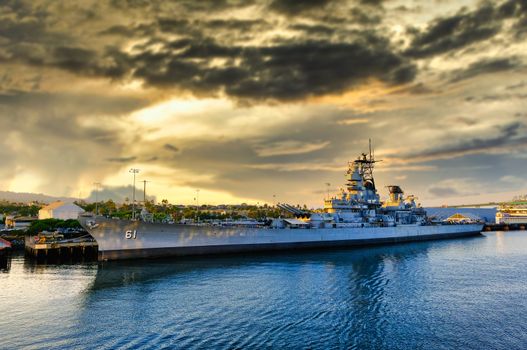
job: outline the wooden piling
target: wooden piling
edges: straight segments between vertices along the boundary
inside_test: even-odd
[[[66,258],[70,259],[81,258],[90,258],[94,254],[86,255],[89,253],[97,250],[98,246],[96,242],[92,241],[76,242],[49,242],[39,243],[30,238],[26,237],[25,244],[25,248],[26,254],[35,259],[54,259],[61,260]]]

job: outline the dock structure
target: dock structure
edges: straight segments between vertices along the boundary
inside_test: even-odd
[[[488,223],[484,226],[483,230],[488,232],[491,231],[509,231],[526,230],[527,228],[527,223],[514,223],[510,224],[502,223]]]
[[[8,271],[10,268],[10,253],[12,246],[10,242],[4,239],[0,238],[0,271]]]
[[[25,252],[31,257],[38,259],[56,259],[60,260],[65,259],[86,259],[97,258],[98,250],[97,242],[92,239],[88,240],[76,240],[54,241],[43,241],[34,236],[25,236]]]

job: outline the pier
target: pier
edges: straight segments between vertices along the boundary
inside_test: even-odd
[[[507,224],[503,223],[499,224],[493,223],[488,223],[484,225],[483,231],[487,232],[494,231],[511,231],[526,230],[527,228],[527,224],[525,223],[515,223]]]
[[[10,242],[1,238],[0,239],[0,271],[8,271],[10,267],[10,257],[9,259],[10,252],[12,247]]]
[[[73,259],[96,259],[98,254],[98,247],[97,242],[92,239],[56,241],[48,241],[40,239],[38,236],[25,236],[25,248],[26,254],[35,259],[54,259],[58,260]]]

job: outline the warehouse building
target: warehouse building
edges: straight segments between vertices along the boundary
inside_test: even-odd
[[[66,203],[61,201],[57,201],[52,203],[45,207],[39,210],[39,220],[51,218],[65,220],[72,219],[77,219],[78,215],[84,211],[82,208],[73,203]]]

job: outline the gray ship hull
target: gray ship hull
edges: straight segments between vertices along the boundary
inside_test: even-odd
[[[352,228],[331,228],[283,229],[181,225],[177,224],[154,224],[135,221],[107,219],[100,217],[82,217],[78,219],[99,245],[99,261],[112,260],[217,254],[286,250],[329,248],[359,246],[455,238],[479,235],[484,226],[480,224],[409,226]]]

